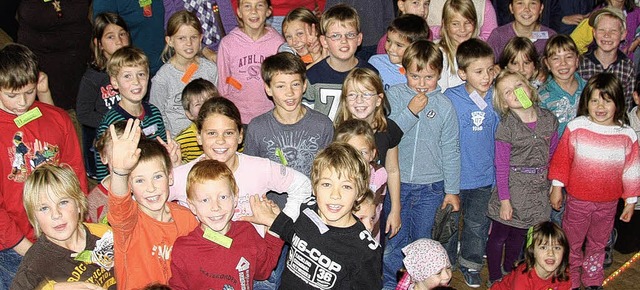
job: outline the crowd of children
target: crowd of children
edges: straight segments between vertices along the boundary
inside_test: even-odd
[[[601,289],[615,239],[619,234],[628,249],[640,249],[640,240],[629,236],[627,222],[639,222],[634,213],[640,192],[639,91],[633,57],[639,42],[640,9],[630,1],[607,1],[588,15],[569,15],[566,25],[578,25],[572,36],[556,32],[544,23],[545,0],[507,0],[512,22],[498,17],[490,0],[397,0],[398,18],[387,19],[393,1],[301,2],[299,7],[273,17],[279,28],[269,25],[274,9],[269,0],[217,0],[111,1],[94,0],[93,56],[77,93],[77,113],[83,131],[79,140],[71,117],[53,104],[47,76],[39,70],[37,56],[26,46],[11,43],[0,49],[0,129],[0,143],[5,145],[0,187],[0,289],[446,289],[455,270],[460,271],[467,286],[477,288],[484,284],[480,273],[486,261],[490,289]],[[431,233],[448,226],[451,237],[435,242]],[[452,211],[437,223],[436,212]],[[90,189],[87,176],[96,181]]]

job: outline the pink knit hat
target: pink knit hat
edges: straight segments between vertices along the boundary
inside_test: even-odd
[[[444,267],[450,267],[450,262],[445,249],[439,242],[429,239],[424,238],[415,241],[402,249],[405,256],[403,260],[406,269],[414,282],[422,281],[433,275],[438,274]]]

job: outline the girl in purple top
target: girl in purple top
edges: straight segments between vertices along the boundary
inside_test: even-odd
[[[525,37],[531,39],[539,55],[543,54],[547,40],[557,32],[539,23],[539,19],[542,13],[544,6],[541,0],[511,0],[509,6],[510,10],[516,19],[512,22],[494,29],[487,41],[494,50],[495,57],[497,62],[499,57],[508,41],[516,36]]]
[[[558,143],[557,127],[558,123],[555,116],[549,111],[532,104],[539,102],[537,92],[521,73],[505,70],[496,77],[496,95],[493,99],[495,110],[502,114],[495,136],[495,159],[497,192],[493,192],[489,202],[487,215],[492,221],[491,230],[487,244],[486,251],[490,283],[502,278],[502,269],[509,273],[520,255],[528,228],[540,222],[548,220],[551,209],[548,198],[550,183],[547,179],[547,170],[550,159]]]

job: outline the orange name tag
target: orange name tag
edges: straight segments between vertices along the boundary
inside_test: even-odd
[[[306,64],[312,63],[313,61],[313,57],[309,54],[301,56],[301,60]]]
[[[399,70],[399,72],[403,75],[407,74],[406,73],[405,68],[404,67],[400,67]]]
[[[194,63],[190,64],[185,72],[182,77],[181,80],[183,83],[188,84],[191,78],[197,70],[198,68],[198,64]]]
[[[240,90],[242,88],[242,84],[239,81],[232,77],[227,77],[226,82],[228,84],[232,86],[238,90]]]

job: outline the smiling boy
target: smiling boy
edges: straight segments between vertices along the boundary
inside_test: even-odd
[[[235,289],[252,289],[254,279],[266,279],[277,263],[283,241],[268,233],[263,239],[249,222],[232,220],[238,199],[238,188],[233,176],[233,172],[223,163],[215,160],[202,160],[194,165],[187,176],[187,191],[189,207],[202,223],[188,235],[178,238],[174,245],[171,264],[172,276],[168,283],[174,290],[187,289],[226,289],[228,285]]]

